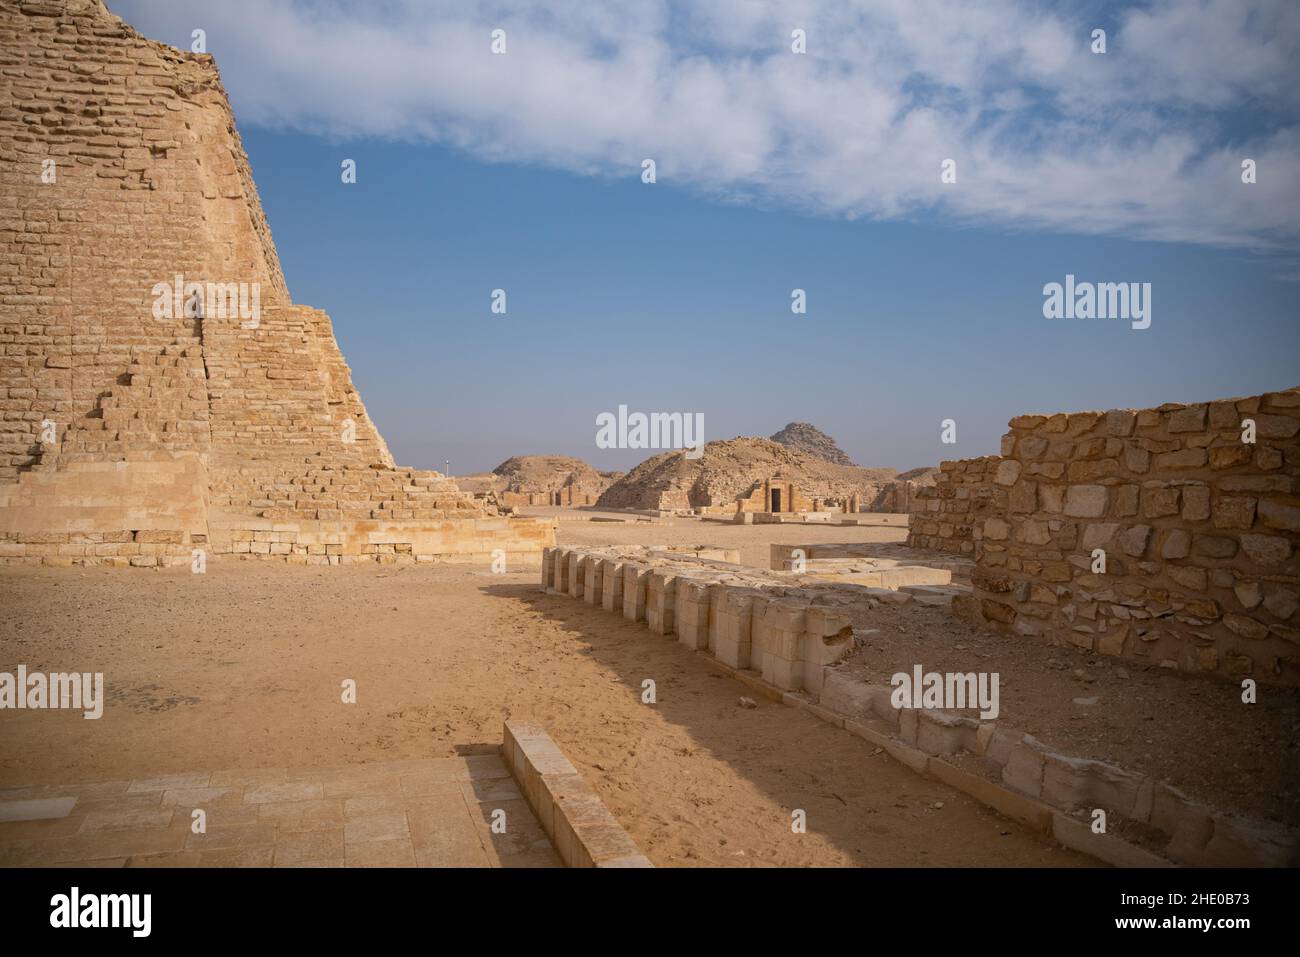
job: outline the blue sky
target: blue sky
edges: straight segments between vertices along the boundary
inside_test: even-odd
[[[1059,4],[990,3],[1033,23],[1007,33],[990,20],[956,24],[948,40],[920,32],[902,5],[887,24],[896,43],[856,73],[833,58],[811,67],[771,43],[764,2],[735,7],[718,42],[716,16],[641,3],[631,25],[592,23],[591,9],[560,5],[561,35],[534,5],[387,5],[392,16],[366,24],[362,8],[271,2],[216,16],[199,4],[110,3],[144,34],[189,48],[190,25],[205,26],[233,104],[294,300],[327,310],[369,410],[401,463],[464,472],[489,469],[511,454],[574,454],[601,468],[629,468],[646,453],[595,448],[595,415],[615,410],[703,412],[706,438],[770,434],[792,420],[813,421],[862,465],[907,468],[996,451],[1008,418],[1020,414],[1199,400],[1287,387],[1300,383],[1300,283],[1296,282],[1296,100],[1279,73],[1300,32],[1282,6],[1258,2],[1253,21],[1215,3],[1099,8],[1097,23],[1111,23],[1112,60],[1088,59],[1086,20],[1065,20]],[[1070,273],[1085,281],[1152,283],[1152,327],[1138,332],[1122,321],[1044,319],[1042,287]],[[484,41],[490,23],[509,23],[513,77],[482,78],[503,60],[429,47],[433,76],[394,66],[413,32]],[[1181,63],[1210,41],[1221,52],[1240,51],[1239,74],[1183,78]],[[884,117],[875,131],[835,122],[834,111],[861,102]],[[1102,64],[1118,75],[1141,44],[1153,44],[1138,75],[1079,82]],[[269,70],[265,54],[305,40],[313,55]],[[816,52],[829,11],[798,3]],[[1260,183],[1240,185],[1237,156],[1258,157]],[[659,183],[640,182],[640,157],[659,157]],[[957,157],[958,184],[939,184],[939,161]],[[808,315],[790,313],[790,291],[807,289]],[[507,290],[508,315],[490,313],[491,289]],[[958,421],[957,445],[939,443],[943,418]],[[357,184],[340,182],[342,159],[357,160]],[[928,86],[941,108],[918,107],[916,89]],[[351,46],[330,46],[343,26],[353,27]],[[471,56],[440,77],[437,62]]]

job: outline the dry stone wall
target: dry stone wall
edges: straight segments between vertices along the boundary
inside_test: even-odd
[[[910,544],[957,551],[969,544],[977,563],[973,578],[975,597],[964,610],[984,621],[1022,635],[1065,642],[1102,654],[1138,658],[1175,669],[1300,684],[1300,388],[1256,396],[1139,410],[1020,416],[1012,420],[999,457],[943,464],[943,478],[933,494],[917,499]],[[959,504],[974,499],[994,503],[983,512]],[[972,487],[962,479],[979,475]]]
[[[978,542],[976,531],[986,516],[1006,512],[1008,492],[991,481],[1001,458],[996,456],[979,458],[942,462],[935,485],[914,488],[911,503],[908,540],[909,546],[973,556]]]
[[[983,615],[1025,634],[1054,633],[1077,645],[1105,654],[1142,656],[1179,668],[1300,681],[1300,631],[1295,624],[1300,602],[1300,501],[1296,480],[1300,468],[1300,389],[1254,397],[1147,409],[1013,418],[994,481],[1008,490],[1008,513],[984,522],[984,550],[975,579]],[[1243,421],[1255,424],[1255,442],[1243,442]]]

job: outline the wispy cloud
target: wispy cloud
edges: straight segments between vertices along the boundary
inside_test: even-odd
[[[111,7],[147,35],[177,41],[204,27],[242,122],[350,137],[380,136],[446,143],[488,160],[539,163],[580,173],[636,177],[646,156],[657,160],[659,180],[733,200],[751,199],[826,215],[888,219],[917,218],[1252,248],[1295,250],[1300,233],[1300,7],[1291,0],[1159,0],[1089,19],[1065,4],[1040,5],[1016,0],[712,0],[701,5],[648,0],[488,2],[484,0],[400,0],[353,4],[324,0],[168,0],[109,0]],[[508,54],[490,53],[490,31],[506,30]],[[1106,28],[1108,53],[1090,52],[1090,33]],[[790,52],[795,27],[807,31],[807,56]],[[957,183],[940,183],[940,163],[956,160]],[[1255,160],[1258,183],[1242,184],[1241,162]]]

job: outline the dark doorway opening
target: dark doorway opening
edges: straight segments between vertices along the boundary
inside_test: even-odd
[[[772,500],[771,507],[771,511],[775,513],[781,512],[781,489],[772,489],[771,492]]]

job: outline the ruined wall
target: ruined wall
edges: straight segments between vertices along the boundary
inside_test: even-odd
[[[514,507],[539,506],[549,506],[570,507],[594,505],[599,495],[580,491],[573,486],[566,486],[558,491],[546,492],[517,492],[508,490],[496,494],[503,505]]]
[[[1189,405],[1167,404],[1155,409],[1020,416],[1012,420],[1000,457],[943,464],[945,480],[925,502],[941,502],[939,510],[914,513],[911,544],[945,546],[965,539],[964,518],[977,565],[973,578],[975,598],[965,610],[983,621],[1018,634],[1065,641],[1097,653],[1139,658],[1174,669],[1300,683],[1300,388],[1282,392]],[[980,478],[973,487],[983,493],[991,472],[993,506],[983,514],[957,505],[945,513],[942,503],[955,503],[973,466]],[[1243,421],[1255,423],[1255,442],[1243,441]],[[930,524],[939,526],[932,539],[925,530]]]
[[[979,538],[979,530],[984,518],[990,515],[1004,513],[1007,508],[1007,490],[993,483],[994,473],[1001,459],[997,455],[979,458],[942,462],[934,485],[914,487],[911,491],[908,540],[908,546],[974,556]]]
[[[774,512],[787,513],[806,512],[814,510],[814,502],[801,493],[797,485],[793,482],[776,479],[771,479],[756,483],[754,488],[737,499],[735,510],[741,512]],[[773,491],[779,492],[779,508],[774,508]]]

